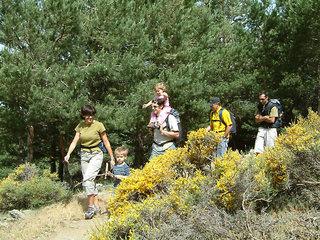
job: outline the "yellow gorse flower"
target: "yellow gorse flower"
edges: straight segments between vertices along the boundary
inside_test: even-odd
[[[150,225],[138,225],[145,212],[154,213],[166,208],[166,214],[178,213],[188,215],[196,198],[202,194],[202,186],[214,186],[215,198],[207,200],[218,204],[228,210],[240,209],[243,193],[237,189],[237,183],[242,180],[242,176],[247,174],[250,178],[250,191],[254,191],[254,195],[268,197],[284,188],[289,179],[288,166],[295,160],[295,156],[320,145],[320,116],[316,113],[310,111],[307,119],[300,118],[296,123],[285,129],[284,133],[278,137],[275,147],[267,148],[265,152],[257,156],[253,154],[241,154],[237,151],[229,151],[222,157],[216,159],[212,157],[220,138],[212,132],[207,132],[205,128],[190,132],[185,147],[168,151],[164,154],[154,158],[140,170],[136,170],[118,186],[115,196],[109,202],[109,209],[111,213],[111,217],[101,229],[94,234],[91,239],[108,239],[123,238],[136,239],[136,234],[139,230],[148,231]],[[211,161],[212,175],[206,174],[200,170]]]

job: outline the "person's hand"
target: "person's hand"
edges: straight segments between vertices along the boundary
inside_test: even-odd
[[[64,162],[68,164],[69,163],[70,155],[68,153],[64,158]]]
[[[110,176],[108,177],[114,178],[114,174],[109,171],[108,170],[105,174],[105,176]]]
[[[164,130],[162,125],[160,125],[159,128],[161,134],[162,134]]]
[[[142,108],[147,108],[148,106],[148,104],[144,104],[143,103]]]
[[[163,129],[162,125],[160,125],[160,128],[159,128],[161,136],[162,134],[164,137],[167,131]]]
[[[263,121],[263,116],[259,114],[258,114],[254,116],[256,117],[255,118],[256,122],[260,123],[261,122]]]

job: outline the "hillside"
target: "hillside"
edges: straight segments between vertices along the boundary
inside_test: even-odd
[[[108,219],[108,216],[104,214],[98,215],[93,220],[84,220],[83,213],[86,206],[86,198],[81,194],[76,194],[68,204],[55,204],[36,210],[31,210],[21,211],[23,214],[23,218],[14,220],[14,219],[8,216],[8,214],[0,216],[1,221],[0,230],[0,239],[29,240],[49,240],[88,240],[91,234],[97,227]],[[99,201],[102,210],[105,210],[106,199],[111,196],[112,189],[110,188],[100,193]]]

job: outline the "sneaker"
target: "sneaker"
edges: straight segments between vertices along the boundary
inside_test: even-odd
[[[95,206],[91,207],[88,207],[88,209],[85,213],[84,216],[85,214],[85,219],[92,219],[93,217],[96,213],[95,212]]]

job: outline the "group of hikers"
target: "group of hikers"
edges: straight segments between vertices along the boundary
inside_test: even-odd
[[[80,160],[83,179],[82,184],[86,192],[88,208],[85,214],[85,219],[90,219],[99,212],[98,201],[97,196],[98,192],[95,180],[99,173],[103,162],[103,152],[107,152],[110,157],[110,164],[106,164],[106,176],[114,178],[114,186],[118,185],[122,179],[126,178],[130,173],[130,168],[125,162],[128,156],[128,148],[122,146],[115,149],[114,154],[109,141],[104,124],[94,119],[96,112],[95,108],[90,105],[84,105],[80,111],[80,115],[83,120],[75,127],[75,135],[69,147],[64,160],[67,164],[71,154],[80,142]],[[153,131],[153,142],[149,159],[162,154],[167,150],[176,148],[175,141],[180,138],[181,131],[179,128],[179,118],[174,115],[174,110],[170,105],[166,87],[164,83],[157,83],[154,88],[155,95],[153,99],[142,106],[143,108],[152,107],[152,112],[147,127]],[[258,154],[263,152],[265,147],[270,147],[274,145],[277,134],[277,125],[280,118],[277,107],[269,98],[267,92],[261,92],[259,95],[259,105],[255,120],[260,126],[258,132],[255,143],[254,152]],[[210,123],[206,131],[215,131],[221,138],[213,157],[222,157],[227,150],[231,132],[235,124],[232,114],[226,109],[221,106],[220,98],[214,96],[209,102],[211,111],[210,116]],[[109,172],[108,165],[111,169]]]

